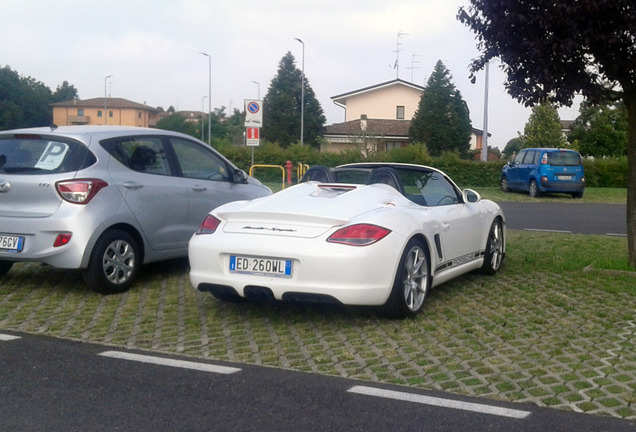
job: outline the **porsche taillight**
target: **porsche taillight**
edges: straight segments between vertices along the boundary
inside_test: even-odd
[[[56,188],[61,198],[70,203],[85,205],[89,203],[96,194],[103,188],[108,186],[108,183],[99,179],[74,179],[76,180],[61,181],[56,184]]]
[[[203,222],[201,224],[196,232],[197,235],[202,234],[211,234],[215,232],[219,225],[220,225],[221,221],[215,217],[211,215],[207,215]]]
[[[391,231],[385,228],[376,225],[368,224],[355,224],[340,229],[333,233],[327,240],[327,242],[344,244],[354,246],[367,246],[375,243],[388,235]]]

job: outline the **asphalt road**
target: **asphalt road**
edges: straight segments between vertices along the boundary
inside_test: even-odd
[[[513,404],[352,380],[255,366],[205,362],[195,359],[128,351],[115,351],[110,347],[29,335],[0,333],[0,431],[137,431],[345,431],[520,431],[634,431],[636,422],[542,408],[531,405]],[[125,356],[142,355],[135,360]]]
[[[537,202],[503,202],[499,203],[505,213],[508,229],[550,231],[619,236],[626,236],[626,204],[585,203],[568,203],[542,202],[538,200]]]

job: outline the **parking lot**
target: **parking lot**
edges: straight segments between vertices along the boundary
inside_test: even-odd
[[[398,321],[383,319],[373,309],[286,303],[224,303],[191,288],[186,259],[146,266],[140,279],[130,291],[120,295],[103,296],[87,290],[78,271],[62,271],[33,264],[19,264],[0,280],[0,329],[31,333],[108,345],[275,367],[479,396],[630,419],[636,419],[636,295],[632,289],[634,278],[631,273],[592,271],[516,273],[516,263],[524,260],[511,249],[505,269],[494,278],[471,274],[434,289],[422,314],[413,320]],[[511,231],[511,242],[520,234]]]

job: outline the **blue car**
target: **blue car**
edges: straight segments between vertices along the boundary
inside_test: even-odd
[[[545,193],[566,193],[575,198],[582,198],[585,187],[584,170],[581,157],[578,152],[571,150],[551,148],[528,148],[520,151],[515,158],[504,166],[501,175],[501,189],[504,193],[512,190],[527,191],[531,197],[539,197]]]

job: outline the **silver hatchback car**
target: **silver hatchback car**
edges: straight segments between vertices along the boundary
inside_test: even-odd
[[[141,264],[186,256],[189,239],[211,209],[230,201],[250,199],[271,194],[271,190],[238,168],[211,147],[187,135],[163,130],[132,127],[106,126],[66,126],[59,127],[20,129],[0,132],[0,275],[6,274],[15,262],[38,262],[65,269],[82,269],[85,283],[94,290],[106,294],[126,291],[138,273]]]

